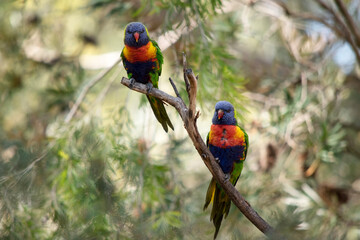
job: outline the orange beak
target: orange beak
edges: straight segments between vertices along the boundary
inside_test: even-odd
[[[218,111],[218,119],[222,119],[223,115],[224,115],[224,111],[221,109],[219,110]]]
[[[136,41],[137,43],[139,38],[139,33],[137,32],[134,33],[134,37]]]

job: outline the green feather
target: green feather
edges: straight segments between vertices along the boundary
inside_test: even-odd
[[[205,203],[203,209],[203,210],[207,210],[206,209],[210,203],[213,197],[216,185],[216,182],[214,178],[212,178],[207,191]]]
[[[215,227],[214,240],[217,236],[221,225],[221,223],[224,216],[226,218],[229,212],[231,204],[231,201],[221,187],[213,177],[207,190],[205,202],[203,209],[206,210],[211,201],[213,201],[213,205],[210,217],[210,221],[212,221]],[[243,167],[243,163],[246,158],[249,145],[248,135],[243,128],[237,125],[244,133],[245,147],[243,155],[244,160],[234,164],[234,168],[231,174],[229,181],[235,186],[241,174]],[[209,142],[209,133],[208,133],[206,141],[207,147]]]
[[[147,95],[149,102],[157,120],[161,123],[162,126],[165,131],[168,132],[168,126],[173,130],[175,129],[174,128],[168,116],[162,100]],[[158,65],[155,72],[150,72],[150,78],[153,85],[153,87],[158,88],[159,75],[160,76],[162,71],[163,57],[162,53],[156,41],[150,39],[150,40],[156,49],[156,58],[158,61]]]
[[[147,95],[150,104],[155,116],[162,126],[165,131],[168,132],[168,125],[173,131],[174,129],[174,128],[168,116],[165,108],[163,103],[160,99]],[[152,72],[150,73],[150,77],[153,84],[153,87],[158,88],[159,71],[161,74],[161,67],[160,70],[154,73]]]
[[[159,65],[159,69],[157,70],[158,74],[158,76],[160,76],[162,71],[162,66],[163,62],[164,62],[162,53],[160,48],[155,40],[150,39],[150,40],[155,48],[156,48],[156,57],[158,61]]]
[[[168,126],[173,130],[175,129],[174,128],[168,116],[162,100],[156,98],[151,96],[147,95],[147,98],[153,111],[156,118],[161,124],[163,128],[167,133],[168,131]],[[156,49],[156,53],[157,65],[154,71],[151,71],[149,74],[151,82],[153,85],[153,87],[158,88],[159,76],[161,75],[163,62],[164,62],[162,53],[156,41],[150,39],[151,42]],[[121,57],[123,61],[123,64],[126,70],[128,70],[125,62],[124,49],[121,53]],[[128,73],[128,77],[131,78],[133,73],[127,72]],[[146,31],[148,32],[146,28],[145,26]]]

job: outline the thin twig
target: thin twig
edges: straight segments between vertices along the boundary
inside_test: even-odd
[[[107,84],[104,88],[100,93],[96,99],[93,103],[92,106],[94,106],[102,102],[105,97],[111,88],[112,84],[113,84],[120,74],[121,71],[120,68],[117,68],[113,75],[110,78]]]
[[[183,73],[187,93],[188,93],[188,96],[190,96],[190,85],[189,80],[186,75],[185,73],[186,73],[187,66],[186,55],[183,51]]]
[[[357,47],[352,35],[351,32],[346,25],[342,20],[338,13],[336,12],[328,5],[322,0],[316,0],[319,5],[325,10],[329,12],[333,17],[335,21],[335,24],[337,24],[341,30],[336,32],[339,36],[346,40],[351,46],[353,50],[359,64],[360,64],[360,54]]]
[[[92,79],[84,86],[75,103],[72,107],[70,111],[67,115],[64,121],[66,123],[70,122],[73,117],[78,109],[81,103],[89,91],[95,84],[101,80],[117,65],[122,61],[120,57],[111,67],[100,72],[96,77]]]
[[[1,184],[13,178],[13,177],[17,177],[17,179],[14,183],[10,184],[10,187],[14,187],[22,178],[24,176],[32,170],[36,164],[47,156],[47,155],[52,149],[55,145],[55,143],[53,143],[49,145],[40,156],[35,159],[25,168],[16,172],[11,174],[11,175],[5,177],[1,177],[0,180],[0,184]]]
[[[197,111],[195,116],[194,121],[196,122],[200,115],[200,111]]]
[[[326,18],[322,16],[317,16],[313,14],[305,12],[295,12],[293,11],[283,2],[275,0],[270,1],[276,4],[283,9],[284,13],[288,16],[290,16],[294,18],[297,18],[305,20],[310,20],[319,22],[323,24],[334,31],[334,32],[338,32],[339,30],[325,20]]]
[[[185,74],[190,83],[189,96],[189,115],[191,119],[193,119],[195,118],[196,108],[196,98],[197,84],[197,80],[195,75],[191,69],[186,69]]]
[[[323,24],[330,29],[339,37],[343,39],[349,43],[353,50],[357,60],[360,64],[360,55],[359,51],[357,47],[358,42],[358,32],[354,31],[350,31],[337,12],[336,12],[327,4],[321,0],[315,0],[327,13],[331,14],[334,20],[334,24],[329,23],[324,16],[317,16],[310,13],[303,12],[301,13],[292,11],[286,4],[280,1],[274,0],[268,0],[274,3],[281,7],[286,15],[291,17],[298,18],[305,20],[309,20],[316,21]],[[350,28],[355,27],[355,22],[353,27],[350,23]],[[351,33],[354,32],[354,34]]]
[[[169,79],[169,80],[177,97],[180,98],[181,98],[181,95],[180,95],[176,86],[170,76]]]
[[[199,115],[199,112],[193,115],[188,114],[189,110],[181,98],[172,96],[158,89],[153,88],[148,92],[146,85],[134,82],[132,85],[131,89],[141,93],[156,97],[174,107],[178,112],[184,123],[184,126],[192,142],[205,164],[216,180],[221,186],[229,197],[241,212],[262,232],[267,235],[274,234],[273,229],[264,219],[260,217],[256,211],[251,207],[231,183],[226,179],[224,174],[220,167],[216,162],[210,151],[207,147],[198,131],[196,121]],[[196,99],[196,93],[197,87],[195,74],[194,77],[195,81],[188,82],[189,86],[189,99]],[[193,74],[191,69],[184,68],[184,80],[186,85],[187,73]],[[130,84],[130,80],[123,77],[121,83],[129,88]],[[185,55],[184,57],[184,62],[186,63]],[[192,82],[196,85],[191,86]],[[193,103],[196,104],[195,100]]]
[[[360,47],[360,34],[359,30],[356,25],[356,24],[351,16],[348,11],[344,4],[341,0],[334,0],[339,10],[340,11],[352,32],[355,39],[355,41],[358,47]]]

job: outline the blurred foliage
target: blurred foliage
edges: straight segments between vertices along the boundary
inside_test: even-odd
[[[198,106],[202,114],[198,121],[200,133],[205,137],[209,128],[214,105],[217,100],[228,100],[234,104],[242,124],[250,136],[250,152],[237,188],[262,217],[289,239],[360,239],[360,233],[360,126],[359,121],[360,71],[354,48],[349,40],[331,28],[334,21],[330,12],[315,1],[256,1],[154,0],[150,1],[102,0],[65,1],[61,0],[0,1],[0,134],[0,239],[211,239],[214,227],[209,221],[210,212],[203,212],[202,207],[210,175],[188,139],[179,118],[168,107],[170,116],[175,126],[175,133],[165,134],[153,116],[147,104],[140,104],[143,97],[122,87],[118,80],[126,73],[117,66],[89,91],[72,120],[66,124],[65,118],[85,85],[99,74],[113,53],[117,56],[122,48],[123,29],[129,21],[143,21],[154,39],[158,40],[170,31],[180,32],[176,39],[171,35],[161,39],[173,42],[164,52],[165,64],[160,84],[162,90],[172,93],[166,78],[172,76],[186,101],[184,85],[182,81],[182,52],[186,52],[189,65],[199,77]],[[219,239],[262,239],[266,238],[233,206],[220,231]],[[358,0],[344,1],[356,26],[360,26]],[[335,4],[330,0],[324,2],[342,17]],[[351,36],[356,39],[354,31],[350,31]]]

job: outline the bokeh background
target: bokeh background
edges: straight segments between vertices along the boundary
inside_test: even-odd
[[[186,53],[189,66],[199,75],[198,108],[202,112],[197,124],[204,139],[210,127],[214,104],[219,100],[231,101],[238,112],[238,121],[248,132],[250,139],[249,153],[237,188],[259,214],[288,239],[360,239],[360,0],[285,0],[281,1],[269,0],[143,0],[0,0],[0,239],[213,239],[213,226],[209,219],[210,211],[201,211],[211,175],[192,145],[175,110],[168,106],[167,110],[176,130],[166,134],[156,120],[144,96],[121,85],[120,80],[126,74],[118,59],[123,46],[123,29],[130,21],[141,21],[146,25],[152,38],[158,42],[166,60],[160,80],[160,89],[174,95],[168,77],[173,78],[186,101],[182,75],[182,52]],[[219,239],[267,239],[233,206],[219,233]]]

